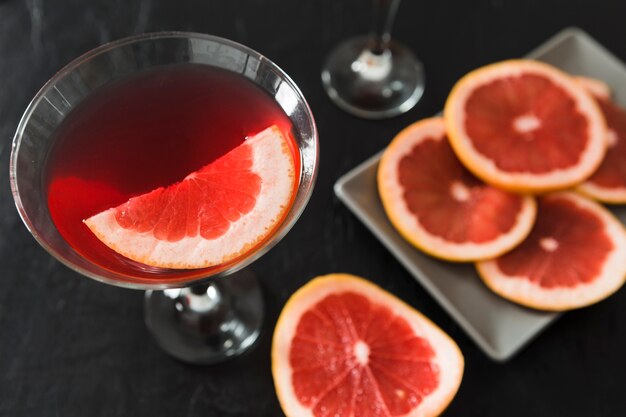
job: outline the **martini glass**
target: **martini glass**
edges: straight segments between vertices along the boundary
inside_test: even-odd
[[[76,59],[61,70],[37,93],[22,117],[13,141],[10,168],[10,181],[16,206],[25,225],[41,246],[62,263],[82,275],[110,285],[145,290],[145,320],[156,341],[167,353],[185,362],[197,364],[217,363],[246,351],[258,339],[263,319],[263,300],[259,284],[253,272],[247,266],[264,254],[284,237],[302,213],[312,193],[318,166],[318,135],[310,108],[295,83],[275,64],[260,54],[244,46],[228,40],[208,35],[179,32],[162,32],[131,37],[101,46]],[[175,64],[196,64],[216,67],[238,75],[245,82],[252,82],[266,92],[281,107],[292,123],[292,135],[299,149],[300,163],[299,184],[293,204],[285,218],[272,235],[262,244],[230,263],[209,269],[187,270],[156,269],[136,263],[137,275],[102,267],[83,256],[63,238],[55,226],[47,209],[47,197],[44,174],[47,159],[54,144],[56,130],[68,114],[98,88],[141,71]]]
[[[370,35],[350,39],[338,45],[329,55],[322,70],[322,83],[329,97],[342,109],[354,115],[369,119],[381,119],[396,116],[406,112],[415,106],[423,94],[425,81],[423,66],[410,50],[398,43],[391,40],[391,30],[400,0],[373,0],[373,23]]]

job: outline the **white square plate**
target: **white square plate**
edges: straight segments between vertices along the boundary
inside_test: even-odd
[[[543,329],[557,318],[559,314],[535,311],[518,306],[495,295],[483,285],[471,264],[456,264],[443,262],[427,256],[410,245],[396,232],[387,219],[378,194],[376,184],[376,173],[381,152],[354,168],[335,183],[335,193],[392,253],[458,323],[488,356],[497,361],[505,361],[510,358]],[[626,66],[586,33],[576,28],[569,28],[560,32],[525,57],[549,63],[571,74],[588,76],[603,80],[613,88],[614,100],[626,105]],[[620,207],[612,210],[626,224],[626,208]]]

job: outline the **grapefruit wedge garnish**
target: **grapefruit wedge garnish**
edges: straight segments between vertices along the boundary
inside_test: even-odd
[[[392,295],[363,279],[346,274],[335,274],[314,279],[295,293],[286,304],[279,318],[274,332],[272,350],[272,369],[277,395],[286,417],[370,417],[387,416],[426,417],[439,415],[451,401],[458,389],[462,378],[464,362],[459,348],[445,333],[421,314]]]
[[[412,124],[398,134],[384,152],[378,170],[378,189],[386,212],[392,224],[410,243],[431,255],[448,260],[463,261],[493,258],[511,249],[523,240],[530,231],[535,218],[536,206],[533,197],[513,194],[487,185],[473,175],[459,162],[448,142],[443,118],[431,118]]]
[[[295,163],[288,140],[278,128],[273,126],[250,138],[228,153],[188,176],[180,182],[133,198],[117,207],[106,210],[89,218],[85,222],[95,235],[110,248],[132,260],[156,267],[184,269],[210,267],[228,262],[244,254],[269,236],[284,217],[290,206],[296,183]]]
[[[584,194],[595,199],[606,203],[621,204],[626,203],[626,110],[610,100],[608,96],[603,96],[592,91],[602,111],[607,123],[607,133],[606,138],[608,146],[606,154],[599,168],[582,184],[577,189]]]
[[[519,246],[508,253],[493,260],[477,263],[478,272],[488,287],[501,296],[523,305],[540,309],[558,311],[586,306],[608,297],[623,285],[626,275],[626,232],[623,225],[607,209],[595,202],[571,192],[562,192],[547,195],[539,199],[537,220],[529,237]]]
[[[458,81],[447,99],[444,112],[447,130],[453,149],[467,168],[486,182],[505,189],[524,192],[542,192],[570,187],[589,177],[600,164],[606,149],[606,128],[603,116],[595,102],[582,86],[570,76],[547,64],[526,60],[512,60],[489,65],[471,72]]]

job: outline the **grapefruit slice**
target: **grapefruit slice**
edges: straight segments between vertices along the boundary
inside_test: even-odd
[[[626,233],[622,224],[604,207],[586,198],[571,192],[562,192],[544,196],[539,200],[537,221],[529,237],[517,248],[497,259],[477,263],[477,270],[488,287],[501,296],[523,305],[539,309],[559,311],[582,307],[604,299],[619,289],[624,282],[626,274]]]
[[[464,360],[458,347],[444,332],[417,311],[375,285],[355,276],[343,274],[333,274],[314,279],[295,293],[286,304],[279,318],[274,332],[272,348],[272,369],[277,395],[286,417],[357,417],[391,416],[422,417],[437,416],[446,408],[458,390],[463,374]]]
[[[606,120],[608,129],[606,138],[608,146],[606,154],[598,170],[582,184],[577,188],[580,192],[594,199],[607,203],[620,204],[626,203],[626,110],[608,99],[596,94],[596,99]]]
[[[246,140],[246,141],[228,153],[188,176],[180,182],[133,198],[117,207],[106,210],[87,219],[85,223],[99,239],[112,249],[124,256],[147,265],[166,268],[188,269],[208,267],[226,263],[247,252],[269,236],[288,211],[295,189],[296,174],[294,161],[287,138],[275,125]]]
[[[444,111],[447,130],[453,149],[467,168],[486,182],[508,190],[524,192],[542,192],[570,187],[589,177],[600,164],[606,149],[606,129],[603,117],[592,97],[570,76],[547,64],[525,60],[511,60],[490,65],[471,72],[457,82],[447,100]]]
[[[436,257],[454,261],[468,261],[495,257],[511,249],[523,240],[530,232],[536,213],[536,204],[531,196],[521,196],[497,189],[484,183],[472,175],[459,161],[450,147],[442,118],[431,118],[412,124],[398,134],[384,152],[378,170],[378,189],[386,212],[391,222],[404,238],[418,248]]]

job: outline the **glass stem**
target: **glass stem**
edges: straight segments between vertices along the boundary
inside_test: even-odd
[[[198,334],[214,334],[220,331],[217,326],[224,321],[229,307],[229,302],[224,298],[221,290],[215,281],[181,289],[178,306],[178,319],[183,326]]]
[[[373,0],[372,30],[371,34],[370,49],[374,54],[381,54],[388,49],[389,44],[391,37],[391,30],[400,1],[401,0]]]

